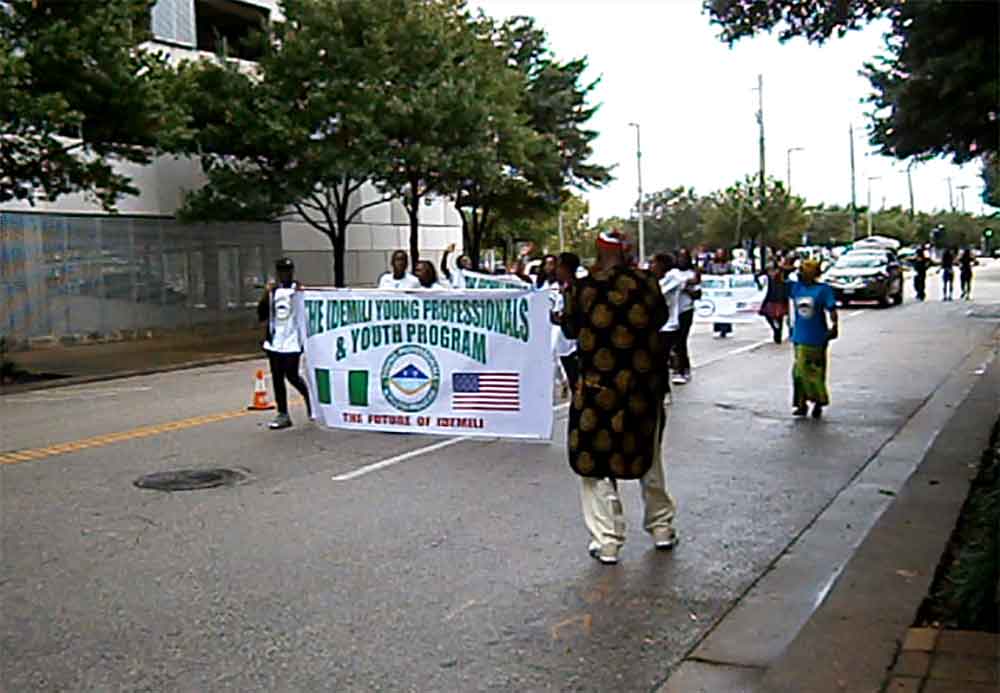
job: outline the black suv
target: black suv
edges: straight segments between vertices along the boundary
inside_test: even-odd
[[[854,301],[876,301],[882,306],[888,306],[890,301],[896,305],[903,303],[903,278],[901,265],[893,252],[885,250],[855,250],[842,255],[832,267],[824,274],[823,279],[833,289],[838,300],[845,306]]]

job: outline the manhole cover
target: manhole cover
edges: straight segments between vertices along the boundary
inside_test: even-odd
[[[220,469],[182,470],[149,474],[138,479],[133,484],[139,488],[166,491],[180,491],[205,489],[236,484],[246,478],[245,474],[234,470]]]

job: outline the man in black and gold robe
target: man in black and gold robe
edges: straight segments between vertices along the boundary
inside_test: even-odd
[[[668,310],[654,274],[626,266],[624,238],[615,231],[601,234],[598,240],[598,262],[588,277],[579,280],[568,290],[561,325],[568,339],[577,339],[580,370],[570,410],[568,443],[570,466],[582,479],[582,499],[585,522],[591,534],[590,554],[603,563],[616,564],[625,529],[617,486],[619,479],[641,479],[645,511],[644,525],[659,550],[672,548],[677,539],[673,526],[675,503],[666,489],[661,457],[661,446],[666,417],[663,401],[669,383],[660,328],[667,322]]]

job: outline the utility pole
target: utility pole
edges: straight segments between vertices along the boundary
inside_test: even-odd
[[[645,261],[644,213],[643,204],[642,177],[641,154],[640,127],[639,123],[629,123],[630,126],[635,128],[636,132],[636,154],[637,164],[638,198],[637,208],[638,216],[639,254],[639,261],[640,267]]]
[[[949,204],[950,209],[953,213],[955,210],[955,206],[953,194],[952,181],[952,177],[947,177],[946,179],[948,184]]]
[[[965,194],[965,190],[971,186],[964,184],[957,186],[960,194],[960,198],[961,210],[963,214],[966,213]]]
[[[855,162],[854,137],[853,132],[853,124],[849,124],[850,148],[850,162],[851,184],[851,219],[852,241],[857,241],[858,215],[856,203],[856,185]]]
[[[766,195],[765,162],[765,141],[763,99],[763,76],[759,73],[757,90],[758,94],[758,110],[756,116],[759,127],[759,191],[761,215],[763,220]],[[761,228],[760,241],[761,268],[767,268],[765,228]],[[751,247],[751,267],[754,268],[753,257],[753,247]]]
[[[871,194],[871,183],[876,180],[880,180],[881,176],[868,176],[867,181],[867,236],[871,238],[873,230],[873,220]]]
[[[915,217],[915,202],[911,171],[913,166],[917,163],[917,159],[911,159],[911,160],[907,167],[906,171],[909,195],[910,215],[911,222]]]

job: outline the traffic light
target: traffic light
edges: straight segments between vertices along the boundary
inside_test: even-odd
[[[983,233],[983,236],[987,239],[991,239],[993,236],[993,230],[990,228],[986,228]]]

